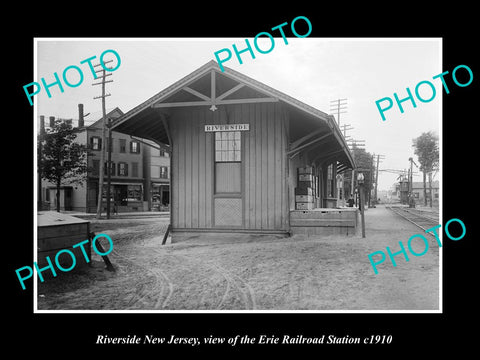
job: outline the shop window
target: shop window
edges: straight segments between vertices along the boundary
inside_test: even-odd
[[[128,185],[128,201],[141,201],[142,199],[142,189],[141,185]]]

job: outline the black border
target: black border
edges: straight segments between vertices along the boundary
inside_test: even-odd
[[[72,15],[66,8],[63,13],[42,4],[40,10],[31,8],[21,12],[20,24],[7,32],[7,46],[14,56],[4,60],[8,83],[6,104],[9,113],[4,120],[4,134],[12,134],[15,146],[9,146],[10,151],[4,153],[7,163],[5,191],[7,195],[7,218],[4,228],[9,229],[3,241],[7,245],[2,266],[9,289],[2,293],[8,304],[4,309],[8,318],[5,329],[8,334],[5,343],[18,351],[33,349],[31,356],[57,354],[66,346],[72,355],[136,354],[146,349],[161,357],[167,351],[204,353],[210,350],[237,352],[261,350],[296,355],[305,350],[316,356],[331,352],[338,355],[343,350],[372,355],[380,351],[386,354],[439,354],[445,349],[461,348],[463,353],[474,345],[475,323],[469,321],[476,309],[476,247],[474,212],[472,208],[476,201],[475,110],[474,94],[478,96],[478,76],[480,69],[475,62],[476,46],[474,7],[456,2],[448,9],[441,5],[424,9],[404,3],[386,5],[344,4],[302,6],[297,9],[285,5],[265,6],[264,10],[241,3],[183,5],[184,9],[173,11],[160,5],[127,5],[123,11],[117,3],[111,13],[107,8],[106,25],[100,24],[103,10],[94,4],[86,5]],[[468,65],[473,70],[474,82],[466,88],[451,86],[451,93],[443,96],[443,223],[452,218],[459,218],[466,224],[467,237],[456,242],[444,239],[443,288],[444,314],[75,314],[33,314],[33,291],[20,289],[14,270],[32,262],[33,215],[31,206],[33,197],[33,121],[33,109],[26,104],[22,86],[33,80],[33,37],[52,37],[250,37],[300,15],[308,17],[313,25],[312,37],[443,37],[443,70],[451,71],[460,64]],[[153,334],[157,336],[207,336],[211,334],[224,337],[247,334],[251,337],[262,334],[318,336],[325,334],[334,334],[366,337],[375,334],[392,334],[395,340],[389,345],[375,346],[235,346],[218,346],[206,348],[135,346],[95,346],[96,334],[116,336]]]

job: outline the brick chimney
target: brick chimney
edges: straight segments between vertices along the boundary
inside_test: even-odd
[[[53,128],[55,123],[55,118],[54,116],[50,116],[49,119],[49,124],[50,128]]]
[[[84,127],[84,113],[83,104],[78,104],[78,111],[79,115],[78,122],[78,127],[80,128]]]
[[[40,115],[40,131],[39,129],[40,135],[44,135],[45,133],[45,117],[44,115]]]

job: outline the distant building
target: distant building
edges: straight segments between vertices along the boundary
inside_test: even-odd
[[[403,180],[395,184],[396,194],[401,203],[406,204],[408,203],[408,196],[410,189],[408,180]],[[411,191],[416,204],[420,205],[424,204],[424,187],[423,182],[413,182],[412,185]],[[432,190],[433,198],[432,205],[439,205],[439,181],[432,181]],[[429,205],[430,193],[430,186],[427,180],[426,189],[427,201]]]
[[[151,148],[147,142],[127,135],[112,131],[111,154],[111,184],[110,191],[112,212],[146,211],[156,209],[168,210],[169,202],[169,173],[170,163],[168,153]],[[61,210],[79,211],[92,213],[97,211],[100,159],[103,146],[108,146],[108,137],[105,144],[102,143],[102,118],[88,126],[84,126],[83,113],[83,107],[79,105],[79,116],[77,137],[76,141],[87,145],[89,151],[87,157],[88,172],[86,179],[83,183],[71,186],[63,185],[60,192]],[[55,209],[56,186],[42,180],[42,197],[45,202],[50,203],[50,209]],[[107,166],[107,158],[105,158],[104,171],[103,204],[102,212],[106,212]],[[107,118],[115,119],[124,114],[118,107],[107,113]]]
[[[422,205],[424,202],[424,187],[423,182],[412,182],[412,191],[415,201],[417,205]],[[432,181],[432,185],[433,203],[438,205],[439,199],[439,181]],[[427,202],[429,205],[430,193],[430,187],[428,181],[426,183],[426,192]]]
[[[146,151],[150,153],[149,160],[149,175],[150,180],[149,187],[151,202],[150,207],[156,210],[166,210],[169,208],[170,200],[170,155],[167,149],[155,147],[150,147],[146,146]]]

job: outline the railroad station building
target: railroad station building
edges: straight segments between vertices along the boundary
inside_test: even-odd
[[[353,208],[337,208],[336,175],[355,166],[352,156],[333,116],[329,115],[260,82],[228,68],[222,72],[215,61],[210,61],[113,121],[113,131],[149,140],[170,149],[171,188],[170,193],[172,242],[201,233],[269,234],[288,235],[293,233],[320,234],[330,231],[350,234],[355,231],[357,210]]]

